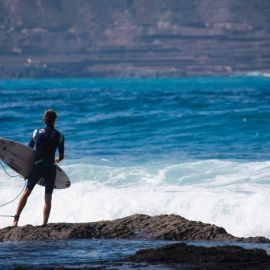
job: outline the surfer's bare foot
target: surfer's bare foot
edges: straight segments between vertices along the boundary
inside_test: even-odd
[[[14,216],[13,225],[11,226],[16,227],[18,226],[19,215],[16,215]]]

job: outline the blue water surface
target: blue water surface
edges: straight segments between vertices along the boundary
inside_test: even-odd
[[[0,243],[0,269],[11,269],[17,267],[36,267],[43,266],[41,267],[51,266],[49,267],[57,266],[68,267],[85,266],[91,264],[100,262],[120,260],[126,258],[142,248],[153,248],[172,243],[169,241],[152,241],[120,240],[80,240],[56,240],[34,241],[30,241],[10,242]]]
[[[13,269],[16,267],[22,267],[25,269],[32,267],[37,269],[40,267],[70,267],[74,268],[79,267],[93,267],[101,265],[106,265],[106,262],[112,262],[121,260],[128,261],[128,257],[132,255],[140,249],[155,248],[177,242],[169,241],[116,240],[102,240],[80,239],[78,240],[57,240],[35,241],[5,242],[0,244],[0,268],[4,270],[9,269]],[[185,243],[193,245],[209,247],[228,245],[235,245],[250,249],[251,248],[258,248],[266,250],[267,253],[270,254],[270,248],[269,244],[256,244],[242,243],[230,241],[183,241]],[[183,266],[183,269],[193,269],[188,267]],[[134,269],[133,267],[129,268],[127,267],[123,269]],[[150,269],[159,269],[157,266]],[[145,264],[143,268],[144,269],[148,269]],[[114,267],[113,269],[118,269],[118,267]],[[164,269],[170,269],[165,267]]]
[[[262,77],[208,77],[204,78],[156,79],[139,80],[135,79],[111,80],[107,79],[57,80],[26,80],[0,81],[0,108],[1,136],[6,137],[26,143],[30,137],[33,129],[42,127],[42,114],[45,109],[52,108],[56,110],[58,114],[57,127],[65,134],[67,150],[66,154],[68,158],[80,158],[89,157],[93,159],[107,158],[119,162],[135,163],[153,160],[169,159],[173,160],[192,159],[230,159],[265,160],[269,159],[270,135],[270,78]]]

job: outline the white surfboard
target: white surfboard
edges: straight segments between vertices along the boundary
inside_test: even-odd
[[[0,159],[7,165],[19,174],[25,178],[29,176],[31,170],[34,164],[34,158],[35,154],[33,149],[20,143],[0,137]],[[56,174],[55,189],[62,189],[70,187],[71,183],[68,177],[62,169],[58,165],[54,165],[56,166]],[[37,183],[44,186],[44,180],[42,177]]]

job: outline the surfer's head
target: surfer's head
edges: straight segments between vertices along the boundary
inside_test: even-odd
[[[55,123],[55,121],[57,117],[57,116],[56,112],[51,109],[47,110],[46,110],[43,115],[43,120],[46,125],[50,127],[53,127]]]

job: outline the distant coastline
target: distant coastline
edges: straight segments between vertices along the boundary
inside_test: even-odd
[[[64,0],[44,2],[31,1],[27,2],[6,0],[1,2],[0,7],[1,24],[0,29],[0,78],[83,78],[87,77],[140,78],[202,76],[243,74],[270,73],[270,19],[269,12],[270,4],[268,0],[256,1],[218,1],[214,2],[209,0],[199,1],[161,1],[157,0],[143,1],[122,0],[115,2],[108,1],[103,2],[78,0],[75,5],[73,0]]]

